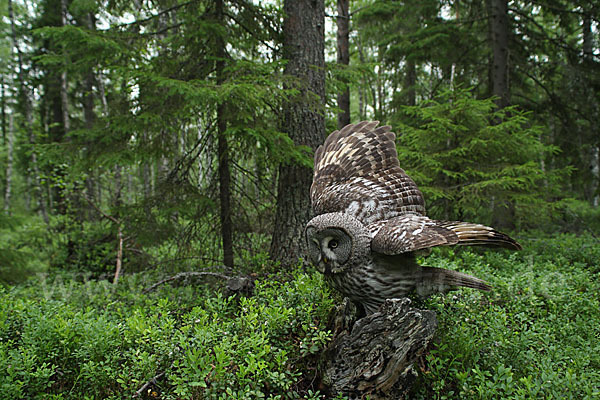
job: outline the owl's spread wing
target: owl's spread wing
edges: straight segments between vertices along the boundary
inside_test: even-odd
[[[313,209],[316,215],[332,212],[343,212],[353,215],[366,224],[408,213],[417,214],[425,214],[425,209],[423,196],[412,179],[400,168],[395,143],[395,135],[389,126],[377,127],[378,122],[362,122],[352,125],[348,125],[341,130],[333,132],[315,152],[314,176],[311,188],[311,198]]]
[[[439,225],[435,221],[423,216],[409,214],[397,217],[369,226],[368,229],[372,232],[373,236],[371,244],[371,249],[378,253],[389,255],[394,255],[426,249],[437,246],[457,244],[459,240],[457,235],[453,231]]]
[[[474,245],[497,246],[520,251],[521,246],[514,240],[507,235],[487,226],[468,222],[452,221],[436,221],[420,215],[412,215],[408,214],[372,224],[367,227],[372,235],[371,248],[375,252],[387,255],[394,255],[426,249],[437,246],[450,245]]]

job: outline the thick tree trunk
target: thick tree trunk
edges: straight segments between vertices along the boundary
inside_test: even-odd
[[[226,134],[227,127],[226,116],[226,103],[218,104],[217,113],[218,159],[220,210],[221,233],[223,250],[223,262],[229,269],[233,269],[233,227],[231,215],[231,207],[230,203],[231,195],[231,186],[230,188],[231,177],[229,161],[229,149]],[[217,84],[222,84],[225,80],[224,74],[226,53],[225,48],[225,42],[222,36],[218,36],[216,43],[217,47],[216,51],[217,59],[216,66]],[[218,21],[223,21],[223,0],[216,0],[216,16]]]
[[[508,60],[509,62],[508,39],[508,9],[507,0],[491,0],[489,4],[491,8],[491,17],[490,21],[491,25],[492,53],[493,57],[491,83],[492,81],[492,94],[497,97],[496,102],[497,107],[501,109],[509,105],[510,102]]]
[[[26,79],[25,72],[22,65],[22,58],[16,37],[16,31],[12,4],[12,0],[8,0],[8,8],[11,27],[11,35],[13,44],[13,48],[17,54],[18,67],[19,89],[24,110],[25,116],[25,124],[29,142],[32,146],[35,142],[35,138],[33,130],[33,112],[30,94],[26,85]],[[33,170],[34,187],[38,198],[39,210],[44,220],[48,225],[49,221],[46,206],[44,201],[42,187],[40,181],[40,175],[37,160],[37,156],[35,150],[31,152],[31,166]]]
[[[437,326],[437,320],[434,311],[411,309],[409,298],[387,300],[378,312],[357,320],[355,307],[346,299],[344,304],[337,309],[330,323],[330,328],[333,333],[333,338],[328,348],[323,354],[324,364],[322,376],[323,382],[333,395],[342,394],[350,398],[391,399],[397,400],[403,398],[411,387],[417,373],[412,366],[422,354],[433,337]]]
[[[324,36],[324,0],[284,0],[285,17],[283,29],[284,39],[284,58],[288,60],[285,73],[298,79],[300,94],[288,102],[284,107],[283,129],[296,144],[310,147],[314,150],[323,141],[325,134],[325,122],[323,113],[325,89]],[[310,205],[309,192],[312,181],[312,169],[290,162],[280,166],[279,173],[276,216],[270,254],[272,258],[281,261],[282,265],[287,266],[296,264],[299,257],[305,256],[305,246],[303,232],[310,215]]]
[[[349,67],[349,0],[337,0],[337,56],[337,63],[346,67]],[[344,90],[338,94],[337,99],[338,108],[340,109],[337,120],[338,122],[338,129],[341,129],[350,123],[350,91],[347,85]]]
[[[6,214],[10,214],[10,205],[11,199],[12,181],[13,159],[14,137],[14,124],[13,113],[11,112],[8,116],[8,129],[6,135],[7,154],[6,175],[6,181],[4,197],[4,210]]]

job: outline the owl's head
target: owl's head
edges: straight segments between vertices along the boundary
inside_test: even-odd
[[[353,266],[364,262],[370,251],[370,236],[364,225],[358,220],[352,216],[344,213],[327,213],[315,217],[308,223],[305,231],[308,251],[310,259],[320,272],[327,275],[341,273]]]

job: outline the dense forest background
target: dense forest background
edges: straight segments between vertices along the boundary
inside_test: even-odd
[[[423,190],[430,217],[468,220],[492,225],[512,233],[527,246],[560,254],[578,290],[555,292],[561,296],[594,293],[596,283],[583,284],[590,271],[600,223],[600,6],[588,0],[409,0],[265,1],[239,0],[0,0],[0,105],[1,109],[0,184],[3,211],[0,215],[0,277],[5,314],[0,313],[0,331],[12,338],[0,347],[0,365],[23,366],[5,386],[16,390],[5,398],[27,398],[50,389],[59,399],[93,392],[104,398],[130,397],[149,379],[156,379],[149,388],[169,398],[208,398],[205,379],[192,388],[177,380],[199,365],[229,365],[230,358],[180,361],[189,332],[177,324],[233,316],[250,328],[265,312],[274,328],[273,337],[289,339],[282,348],[303,353],[295,359],[278,352],[266,367],[239,384],[239,398],[258,398],[246,389],[260,382],[260,393],[280,393],[317,398],[317,385],[297,377],[314,369],[313,357],[327,340],[323,322],[331,304],[328,291],[314,275],[296,275],[303,252],[302,230],[311,212],[308,198],[313,152],[330,132],[353,121],[378,120],[395,128],[400,164]],[[576,381],[600,360],[579,361],[571,377],[530,379],[527,370],[509,366],[511,357],[500,353],[506,343],[489,333],[503,362],[483,366],[471,352],[463,326],[447,325],[445,336],[465,334],[450,357],[442,345],[429,364],[423,398],[451,390],[465,398],[492,375],[499,386],[480,390],[505,396],[510,384],[527,389],[524,396],[561,396],[559,385],[591,395],[598,375],[585,376],[589,385],[576,389]],[[465,252],[455,256],[473,263],[483,279],[514,282],[499,289],[503,299],[534,292],[539,273],[516,278],[539,254],[532,251],[509,262]],[[254,316],[243,314],[226,296],[210,300],[223,278],[241,275],[286,283],[260,284],[250,307],[263,307]],[[161,278],[192,270],[208,285],[197,292],[160,292],[175,304],[129,297]],[[534,309],[553,310],[567,318],[591,312],[588,322],[600,320],[591,297],[582,312],[559,307],[580,301],[571,297],[556,297],[551,307],[545,293],[509,312],[498,308],[496,318],[513,318]],[[110,360],[103,349],[76,359],[66,355],[92,349],[94,340],[128,348]],[[29,343],[43,362],[28,364],[17,360],[10,343]],[[36,305],[41,292],[47,301],[67,292],[85,311],[66,305]],[[85,327],[106,322],[111,336],[97,339]],[[56,342],[53,354],[44,343],[52,329],[71,338]],[[254,349],[275,345],[262,333],[243,346]],[[73,320],[74,334],[58,322],[50,329],[44,315]],[[500,278],[480,271],[489,261],[506,267]],[[464,364],[446,381],[444,357]],[[215,341],[224,327],[207,323],[206,335]],[[132,349],[159,337],[163,344],[135,353]],[[225,383],[241,371],[226,367],[220,372]],[[19,334],[29,326],[41,327],[27,339]],[[197,298],[206,298],[203,311],[191,310]],[[567,232],[588,238],[582,242],[557,235]],[[217,380],[215,369],[194,373]],[[130,377],[112,371],[129,364]],[[289,363],[303,365],[302,374],[290,370]],[[29,314],[20,321],[9,319],[27,309]],[[130,331],[114,320],[127,317]],[[280,290],[290,292],[285,299],[274,300]],[[138,311],[121,311],[118,301]],[[559,365],[553,358],[544,373]],[[107,313],[104,320],[88,310]],[[160,391],[156,382],[169,378]],[[3,290],[24,290],[16,296]],[[594,328],[579,330],[593,336]],[[549,390],[543,382],[557,381]]]
[[[290,197],[307,199],[306,184],[297,192],[285,192],[287,174],[279,165],[311,166],[311,152],[330,131],[351,121],[373,119],[392,125],[397,133],[401,164],[424,190],[430,215],[440,218],[472,219],[504,228],[581,231],[597,225],[600,175],[598,7],[586,2],[554,1],[525,2],[489,1],[342,1],[323,4],[325,38],[304,39],[308,48],[323,48],[325,65],[306,68],[322,69],[324,86],[322,95],[307,80],[293,75],[283,30],[284,8],[282,2],[220,1],[123,1],[51,0],[38,2],[2,1],[1,166],[5,229],[29,229],[26,242],[1,244],[17,258],[20,247],[48,266],[104,273],[115,268],[116,249],[121,248],[124,272],[157,267],[167,272],[216,264],[248,266],[247,259],[267,252],[289,265],[302,254],[291,248],[291,257],[282,256],[280,239],[291,222],[275,215],[277,204]],[[290,127],[290,103],[324,117],[324,121],[297,134]],[[293,210],[303,225],[306,211]],[[1,269],[7,280],[17,272]]]

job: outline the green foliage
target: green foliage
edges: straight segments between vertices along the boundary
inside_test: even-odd
[[[44,245],[49,243],[50,239],[43,223],[39,218],[18,216],[8,216],[4,214],[0,214],[0,283],[4,284],[9,283],[16,283],[25,279],[32,274],[43,271],[48,267],[47,257],[51,255],[51,251],[40,251]]]
[[[164,372],[149,389],[150,396],[165,399],[190,398],[237,398],[324,399],[310,384],[317,373],[317,358],[329,338],[325,323],[333,301],[319,274],[295,272],[288,281],[279,282],[273,275],[257,280],[254,297],[227,297],[204,286],[160,287],[158,291],[144,296],[140,291],[159,278],[146,274],[125,275],[117,288],[105,281],[90,280],[89,275],[40,275],[17,287],[0,289],[0,368],[7,372],[0,377],[1,398],[119,399],[130,398],[145,382]],[[520,239],[525,249],[519,253],[480,251],[476,249],[439,249],[427,260],[429,265],[462,270],[487,280],[495,288],[489,293],[464,290],[436,296],[419,305],[437,311],[439,325],[434,342],[423,359],[411,398],[596,398],[600,393],[600,349],[597,337],[600,324],[599,275],[600,247],[594,237],[566,235],[551,238],[540,236]]]
[[[297,399],[303,397],[315,374],[314,360],[330,337],[324,326],[332,302],[319,274],[295,272],[291,281],[280,283],[270,279],[257,282],[254,297],[234,298],[187,287],[175,288],[166,287],[148,296],[138,294],[149,283],[139,275],[124,278],[117,289],[104,281],[84,281],[65,280],[59,276],[34,278],[28,286],[0,291],[0,366],[5,373],[0,379],[0,397],[7,399],[29,398],[40,399],[53,395],[62,399],[128,399],[146,382],[161,372],[166,372],[150,389],[165,399],[189,398],[242,399],[268,398],[275,399]],[[314,393],[307,398],[321,398]]]
[[[522,240],[525,250],[518,253],[484,252],[469,250],[448,250],[429,259],[430,263],[468,271],[490,282],[495,289],[488,293],[465,291],[429,299],[426,304],[438,313],[438,335],[434,344],[426,356],[419,383],[413,392],[413,398],[476,398],[480,399],[503,398],[527,399],[532,398],[558,398],[591,399],[600,395],[600,344],[598,337],[600,322],[600,304],[597,295],[600,283],[597,279],[599,248],[596,238],[561,235],[554,238],[540,237]]]
[[[557,148],[543,144],[540,140],[543,132],[539,126],[532,126],[528,115],[513,107],[498,111],[491,99],[479,100],[473,98],[468,90],[459,89],[442,93],[438,98],[413,107],[404,107],[405,117],[399,125],[399,144],[398,149],[400,162],[424,193],[431,215],[438,218],[491,220],[492,200],[499,205],[513,204],[521,221],[539,223],[545,207],[547,216],[552,209],[551,199],[566,171],[544,171],[542,164],[544,156],[556,153]],[[539,191],[540,186],[546,188],[542,196]]]

